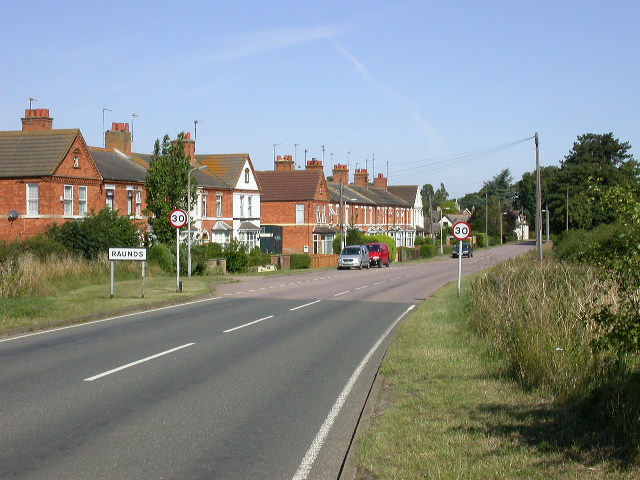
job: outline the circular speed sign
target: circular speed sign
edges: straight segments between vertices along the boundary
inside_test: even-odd
[[[454,224],[452,228],[452,233],[455,239],[462,241],[466,239],[470,236],[472,231],[471,227],[468,223],[460,221]]]
[[[172,227],[177,228],[181,228],[187,225],[188,221],[188,216],[187,212],[181,209],[174,209],[169,216],[169,221]]]

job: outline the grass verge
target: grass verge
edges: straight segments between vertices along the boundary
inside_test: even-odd
[[[499,366],[486,355],[487,346],[471,332],[467,319],[469,304],[467,279],[463,285],[463,296],[458,299],[455,285],[451,284],[421,305],[413,315],[405,320],[381,367],[384,385],[369,429],[360,436],[357,456],[358,480],[381,479],[510,479],[515,478],[538,479],[623,479],[636,478],[637,473],[619,468],[619,463],[608,457],[608,447],[576,445],[562,436],[562,410],[551,399],[538,392],[524,392],[517,384],[499,379]]]
[[[146,277],[144,289],[144,298],[142,298],[142,279],[128,280],[116,280],[114,287],[114,299],[110,297],[110,281],[86,285],[58,292],[52,295],[44,297],[4,298],[0,304],[0,335],[17,333],[67,325],[127,312],[139,311],[159,306],[179,303],[214,293],[216,281],[231,281],[229,279],[206,276],[193,276],[189,279],[183,277],[183,293],[177,293],[177,281],[175,277],[162,276]]]

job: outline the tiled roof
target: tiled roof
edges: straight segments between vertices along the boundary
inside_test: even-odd
[[[115,151],[98,148],[90,147],[91,154],[104,180],[121,181],[128,181],[140,183],[144,183],[146,179],[147,171],[146,169],[133,161],[132,158]]]
[[[221,189],[229,189],[235,187],[235,182],[237,182],[237,177],[232,185],[226,182],[213,172],[213,168],[216,164],[214,159],[211,157],[217,157],[217,155],[203,155],[202,157],[206,157],[210,159],[207,165],[207,168],[203,170],[195,170],[192,174],[193,177],[198,186]],[[152,156],[151,154],[132,153],[131,159],[137,164],[148,170],[151,162]],[[195,166],[199,166],[199,162],[193,165]],[[218,171],[222,169],[216,168],[214,170]],[[195,159],[199,159],[197,155]],[[244,166],[244,159],[242,164]]]
[[[293,170],[291,171],[257,171],[256,174],[262,190],[261,202],[270,201],[284,201],[313,200],[317,199],[320,185],[324,178],[323,172],[319,170]]]
[[[242,174],[246,162],[249,158],[249,154],[244,153],[242,154],[222,154],[196,155],[195,160],[201,164],[206,165],[208,170],[231,187],[235,188]]]
[[[352,188],[351,189],[352,185],[343,185],[342,200],[351,203],[354,198],[357,200],[354,203],[361,205],[373,205],[376,203],[364,196],[359,192]],[[334,203],[339,204],[340,202],[340,185],[332,182],[327,183],[329,189],[331,201]]]
[[[402,199],[410,205],[414,205],[416,198],[416,196],[419,191],[419,185],[395,185],[393,186],[388,186],[387,190],[394,195]]]
[[[385,190],[380,188],[370,187],[366,187],[350,185],[349,188],[372,201],[379,206],[406,207],[413,207],[413,202],[409,204],[400,198]]]
[[[52,175],[66,155],[75,139],[79,133],[79,129],[57,129],[53,130],[33,131],[0,131],[0,178],[45,176]]]

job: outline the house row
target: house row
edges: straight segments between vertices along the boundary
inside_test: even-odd
[[[350,184],[348,166],[334,164],[332,177],[325,178],[323,163],[315,158],[307,162],[304,169],[296,169],[291,156],[278,156],[273,171],[256,171],[248,154],[196,154],[196,143],[187,132],[184,139],[185,152],[193,166],[192,176],[199,189],[191,215],[192,225],[188,232],[196,242],[213,242],[227,245],[233,238],[252,248],[257,246],[270,253],[332,253],[333,240],[341,232],[354,227],[368,234],[386,234],[392,236],[399,246],[412,246],[416,236],[424,233],[422,204],[418,186],[389,186],[381,173],[370,184],[367,169],[357,169]],[[80,219],[88,213],[108,207],[127,215],[143,228],[147,227],[145,181],[152,155],[133,152],[129,123],[116,123],[105,133],[105,147],[88,146],[79,129],[55,129],[48,109],[27,109],[22,120],[22,130],[0,132],[0,211],[7,215],[0,222],[0,240],[7,241],[27,238],[43,232],[50,224]]]

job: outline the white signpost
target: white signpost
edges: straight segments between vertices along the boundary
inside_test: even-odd
[[[459,240],[458,251],[458,291],[457,289],[458,296],[460,296],[461,288],[461,271],[463,251],[463,241],[471,236],[472,231],[471,227],[468,223],[464,222],[456,222],[452,228],[452,233],[455,239]]]
[[[179,209],[175,209],[169,214],[169,219],[170,225],[176,229],[176,252],[177,260],[176,258],[177,272],[177,292],[179,293],[182,291],[180,281],[180,268],[179,239],[179,229],[187,225],[189,221],[189,216],[185,210]]]
[[[111,298],[115,298],[114,291],[114,275],[115,261],[142,261],[142,291],[141,298],[144,298],[145,274],[145,268],[147,256],[147,250],[144,248],[109,248],[108,253],[111,264],[111,287],[110,292]]]

